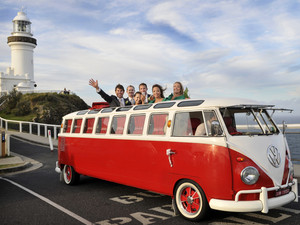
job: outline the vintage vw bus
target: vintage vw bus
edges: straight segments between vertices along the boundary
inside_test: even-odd
[[[289,148],[284,135],[278,128],[268,113],[269,110],[274,110],[273,106],[255,104],[233,99],[209,99],[205,100],[181,100],[125,107],[93,109],[71,113],[63,117],[62,128],[59,135],[57,171],[61,173],[65,184],[75,184],[78,180],[80,174],[136,187],[171,196],[174,200],[174,209],[187,219],[192,220],[202,219],[210,208],[218,210],[237,212],[250,212],[259,211],[266,213],[271,209],[281,206],[293,201],[298,201],[297,181],[293,176],[293,168]]]

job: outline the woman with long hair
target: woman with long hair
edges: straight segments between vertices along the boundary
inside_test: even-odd
[[[151,103],[155,103],[163,101],[164,97],[164,94],[163,93],[165,89],[163,89],[161,85],[157,84],[154,84],[152,87],[152,96],[155,98],[148,102]]]
[[[176,100],[183,99],[185,99],[186,98],[184,94],[183,86],[181,82],[178,81],[173,84],[173,93],[172,93],[167,97],[162,101]]]

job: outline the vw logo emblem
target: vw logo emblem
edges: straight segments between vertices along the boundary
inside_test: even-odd
[[[281,158],[280,153],[276,147],[271,145],[271,146],[268,147],[267,151],[267,155],[268,159],[272,166],[275,166],[273,167],[278,168],[280,166],[281,162]]]

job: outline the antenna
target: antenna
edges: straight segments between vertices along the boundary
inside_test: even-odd
[[[27,8],[28,7],[22,6],[20,11],[25,13],[26,15],[27,13]]]

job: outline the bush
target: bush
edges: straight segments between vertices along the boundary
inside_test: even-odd
[[[82,110],[89,108],[89,107],[81,98],[74,94],[70,95],[62,95],[54,93],[40,93],[22,94],[14,91],[7,96],[7,100],[2,108],[1,114],[8,115],[10,114],[10,118],[13,119],[14,116],[28,116],[23,120],[28,120],[41,123],[56,124],[60,124],[63,116],[72,112]]]
[[[31,110],[31,106],[30,102],[25,100],[26,101],[21,101],[17,103],[16,108],[17,110],[15,114],[17,116],[24,116],[30,114]]]

